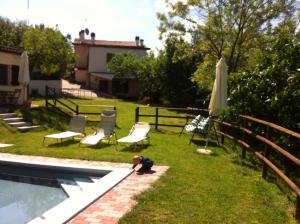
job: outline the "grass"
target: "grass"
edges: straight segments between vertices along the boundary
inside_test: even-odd
[[[189,134],[178,136],[180,129],[166,128],[159,131],[151,130],[151,144],[147,147],[135,151],[125,145],[118,145],[118,152],[113,145],[102,144],[95,147],[78,147],[78,141],[66,141],[62,144],[57,144],[50,140],[47,141],[48,146],[42,146],[42,140],[44,135],[64,129],[67,125],[67,121],[43,107],[27,111],[20,111],[35,122],[43,126],[35,131],[24,133],[17,132],[0,121],[0,138],[7,143],[16,143],[15,147],[0,150],[17,154],[36,155],[63,158],[124,162],[130,163],[133,155],[140,154],[147,156],[154,160],[156,164],[169,166],[170,168],[164,176],[154,184],[151,189],[137,197],[138,205],[120,221],[121,224],[128,223],[264,223],[296,223],[292,216],[294,205],[282,191],[273,183],[269,183],[261,178],[261,171],[242,161],[239,156],[240,151],[228,142],[225,149],[218,147],[211,142],[210,149],[215,152],[215,156],[196,155],[195,150],[202,143],[201,138],[189,145]],[[100,104],[115,105],[117,109],[117,121],[118,127],[116,131],[119,138],[127,135],[134,121],[134,110],[137,104],[133,102],[129,102],[118,100],[98,99],[96,100],[75,100],[81,104]],[[87,130],[88,134],[92,132],[92,127],[96,127],[97,123],[89,123]],[[35,104],[43,105],[43,100],[34,100]],[[184,122],[184,120],[173,120],[173,122]],[[177,113],[165,111],[166,114]],[[100,119],[95,117],[91,118]]]

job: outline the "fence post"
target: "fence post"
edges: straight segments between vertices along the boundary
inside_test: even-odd
[[[48,87],[46,84],[45,89],[45,104],[47,108],[48,106]]]
[[[242,158],[245,159],[246,157],[246,149],[244,145],[242,147]],[[244,143],[246,139],[246,136],[244,132],[242,132],[242,139]],[[246,121],[243,117],[243,127],[246,128]]]
[[[263,165],[262,177],[265,179],[267,178],[268,168],[268,166],[265,162]],[[264,155],[267,159],[269,158],[269,154],[270,152],[269,148],[267,144],[265,144],[265,155]],[[266,138],[269,139],[270,135],[269,130],[269,126],[267,126],[266,133]]]
[[[220,125],[219,124],[220,130],[223,134],[224,132],[225,133],[224,127],[222,121],[223,123],[223,119],[222,118]],[[225,136],[222,134],[221,137],[221,144],[224,145],[225,140]]]
[[[80,106],[76,105],[76,115],[80,114],[79,113],[79,107]]]
[[[135,123],[139,122],[139,107],[136,107],[135,114]]]
[[[159,108],[157,106],[156,108],[155,121],[155,128],[157,131],[158,127],[158,112]]]

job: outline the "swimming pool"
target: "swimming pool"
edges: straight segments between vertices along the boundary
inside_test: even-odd
[[[63,223],[69,220],[78,213],[130,174],[132,170],[124,168],[112,168],[84,165],[57,164],[48,162],[43,164],[22,159],[9,159],[0,159],[0,223],[6,224],[13,223]]]

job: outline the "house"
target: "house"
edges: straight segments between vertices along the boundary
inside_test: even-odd
[[[121,97],[136,98],[139,96],[139,83],[137,79],[128,75],[128,77],[121,79],[116,78],[113,73],[108,72],[107,65],[112,58],[117,54],[123,53],[124,54],[131,52],[139,57],[144,57],[150,48],[145,47],[144,41],[137,36],[134,41],[118,41],[96,40],[95,37],[95,33],[91,33],[91,39],[85,39],[84,31],[83,30],[79,32],[80,38],[76,38],[73,43],[76,55],[75,70],[75,77],[76,81],[81,83],[88,88],[99,92],[103,95],[107,94]]]
[[[20,85],[19,80],[23,80],[22,77],[19,77],[19,73],[21,62],[21,56],[24,50],[0,45],[0,106],[14,105],[19,104],[17,105],[22,105],[26,103],[28,99],[27,98],[27,90],[28,86],[24,85]]]

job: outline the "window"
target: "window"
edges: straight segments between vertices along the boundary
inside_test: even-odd
[[[8,66],[6,65],[0,64],[0,85],[8,85]]]
[[[122,94],[127,94],[128,92],[128,85],[129,81],[127,80],[114,79],[112,85],[114,95],[115,94],[121,93]]]
[[[106,63],[107,62],[108,64],[111,60],[115,55],[116,54],[111,53],[107,53]]]
[[[19,73],[19,66],[13,65],[12,66],[12,78],[11,83],[14,87],[15,86],[19,85],[18,79]]]

